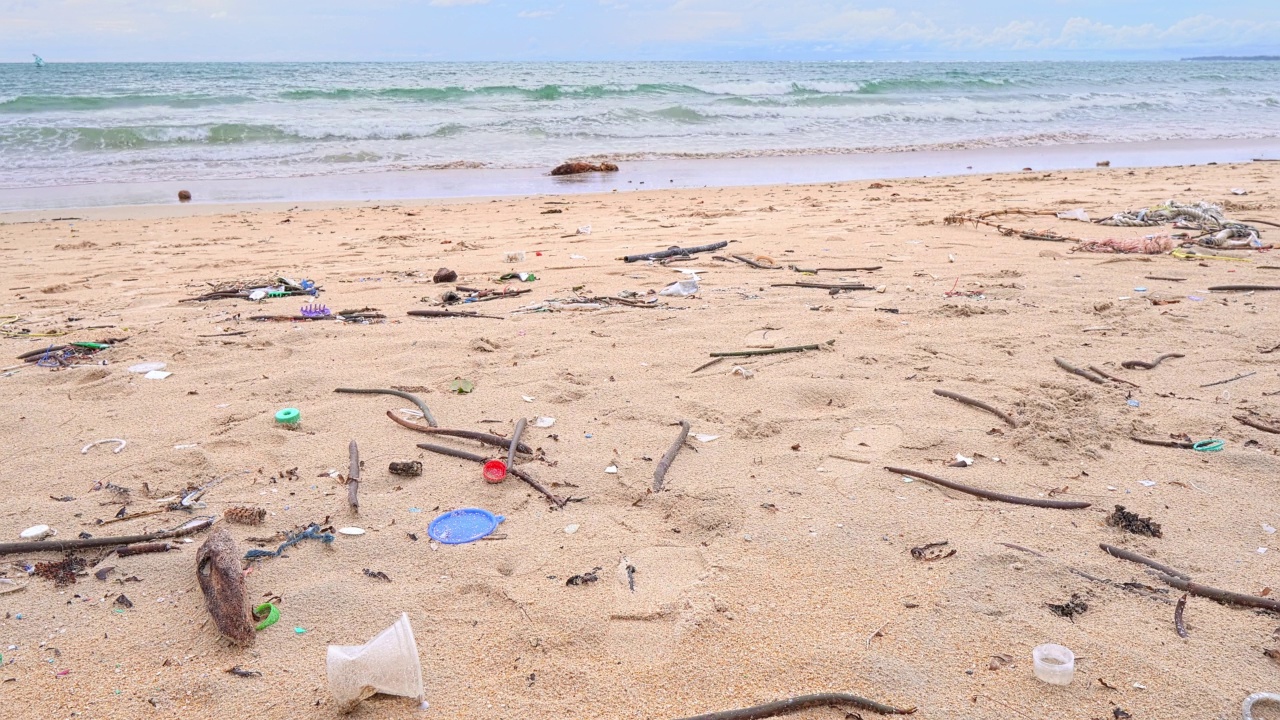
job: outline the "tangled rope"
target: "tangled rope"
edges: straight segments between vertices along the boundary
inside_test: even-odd
[[[335,536],[330,533],[322,533],[318,524],[312,523],[303,531],[291,536],[274,551],[269,551],[257,549],[252,549],[245,553],[245,560],[252,560],[270,557],[278,557],[288,548],[306,539],[317,539],[327,544],[333,543]]]

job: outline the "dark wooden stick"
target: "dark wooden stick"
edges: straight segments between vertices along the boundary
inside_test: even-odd
[[[1267,424],[1244,415],[1234,415],[1233,418],[1242,423],[1268,433],[1280,434],[1280,428]]]
[[[1143,369],[1150,370],[1154,369],[1162,362],[1167,359],[1183,358],[1185,355],[1178,353],[1167,353],[1156,357],[1153,361],[1149,362],[1138,360],[1131,360],[1122,362],[1121,366],[1127,369]]]
[[[909,715],[915,712],[916,708],[897,708],[854,695],[842,693],[820,693],[794,697],[788,699],[740,709],[708,713],[685,718],[681,720],[756,720],[800,711],[807,708],[847,705],[884,715]]]
[[[691,371],[691,375],[723,361],[724,357],[718,357],[713,359],[708,362],[703,364]]]
[[[1207,289],[1212,292],[1215,291],[1280,291],[1280,286],[1256,285],[1240,284],[1238,285],[1227,285],[1211,286]]]
[[[0,544],[0,556],[22,553],[48,551],[64,552],[74,550],[142,543],[187,536],[206,529],[214,523],[216,517],[203,517],[190,520],[174,529],[138,535],[122,536],[107,536],[79,539],[11,542]]]
[[[1189,636],[1187,632],[1184,620],[1184,613],[1188,598],[1188,594],[1185,593],[1177,602],[1174,613],[1174,617],[1175,629],[1179,637],[1186,638]]]
[[[167,552],[177,547],[166,542],[160,542],[158,543],[148,543],[122,547],[117,550],[116,554],[121,557],[125,557],[133,555],[150,553]]]
[[[1130,439],[1136,442],[1149,445],[1185,449],[1193,449],[1194,443],[1189,441],[1171,440],[1145,438],[1137,436],[1131,435]]]
[[[653,483],[653,493],[662,491],[667,471],[687,439],[691,426],[687,420],[680,420],[681,430],[677,438],[660,460],[655,469]]]
[[[1141,388],[1137,384],[1122,378],[1112,375],[1093,365],[1089,365],[1089,370],[1102,377],[1117,382],[1130,385],[1135,388]]]
[[[418,317],[462,317],[492,319],[504,320],[506,319],[500,316],[485,315],[475,312],[461,311],[431,310],[412,310],[407,312],[408,315]]]
[[[731,257],[754,268],[769,270],[780,270],[784,268],[779,265],[768,266],[760,263],[741,255],[732,255]]]
[[[793,265],[789,267],[796,272],[817,274],[821,272],[847,272],[864,271],[868,272],[880,270],[883,266],[856,267],[840,268],[818,268],[806,269]]]
[[[1190,594],[1215,600],[1220,602],[1242,606],[1269,610],[1275,612],[1280,612],[1280,600],[1237,593],[1216,588],[1196,583],[1184,578],[1161,574],[1158,578],[1167,584]]]
[[[1153,280],[1172,281],[1179,282],[1184,281],[1188,278],[1171,277],[1165,276],[1145,276],[1145,279]]]
[[[1104,543],[1098,546],[1106,552],[1114,557],[1145,565],[1156,570],[1161,574],[1175,577],[1190,581],[1190,576],[1172,568],[1133,552]]]
[[[871,290],[875,288],[861,283],[855,284],[839,284],[827,283],[805,282],[796,282],[794,283],[774,283],[769,286],[774,287],[794,287],[818,289],[839,290]]]
[[[1022,497],[975,488],[960,484],[918,471],[908,469],[892,467],[884,467],[887,471],[924,480],[961,492],[992,500],[1031,506],[1056,509],[1080,509],[1090,507],[1091,503],[1080,501],[1064,501]]]
[[[821,345],[814,345],[792,346],[779,348],[775,348],[752,350],[717,352],[710,353],[709,356],[717,358],[724,357],[741,357],[805,351],[821,349]],[[834,344],[835,340],[830,340],[823,344],[829,346]]]
[[[674,246],[666,250],[656,252],[625,256],[621,259],[625,262],[629,263],[638,261],[659,259],[696,253],[709,252],[727,247],[728,241],[723,241],[707,245],[682,248]]]
[[[426,450],[453,457],[483,464],[487,462],[487,458],[471,453],[447,447],[424,443],[418,443],[417,447]],[[563,507],[568,503],[568,499],[562,499],[553,494],[536,480],[520,469],[508,467],[508,473],[516,476],[542,494],[559,507]]]
[[[496,435],[475,431],[424,427],[405,420],[397,416],[391,411],[387,411],[387,416],[394,421],[404,427],[429,434],[457,437],[475,440],[487,445],[502,448],[508,448],[513,440]],[[533,450],[525,444],[517,443],[517,451],[524,454],[532,454]]]
[[[424,418],[431,427],[437,427],[438,425],[428,406],[422,400],[411,394],[393,389],[368,389],[346,388],[338,388],[334,391],[338,393],[359,394],[384,394],[397,396],[412,402],[423,412]]]
[[[1254,371],[1248,373],[1244,373],[1228,379],[1207,384],[1199,386],[1201,388],[1205,388],[1230,383],[1240,379],[1247,378],[1258,373]]]
[[[933,393],[940,396],[952,399],[971,406],[979,408],[997,416],[1013,428],[1017,428],[1021,425],[1013,417],[985,402],[967,397],[958,393],[943,389],[934,389]]]
[[[1076,367],[1060,357],[1054,357],[1054,361],[1063,369],[1073,374],[1077,375],[1097,384],[1105,384],[1106,380],[1086,370]]]
[[[349,445],[349,468],[347,488],[348,488],[348,502],[354,513],[358,514],[359,508],[358,492],[360,477],[360,459],[357,443],[353,438]]]
[[[527,423],[527,419],[522,417],[517,422],[515,425],[512,438],[509,444],[506,465],[508,469],[515,467],[515,458],[520,439]]]

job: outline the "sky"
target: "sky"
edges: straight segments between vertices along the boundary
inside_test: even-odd
[[[33,52],[52,62],[91,61],[740,60],[1004,60],[1167,59],[1206,54],[1280,54],[1280,3],[1275,0],[1236,0],[1206,3],[1181,0],[939,0],[840,2],[813,0],[535,0],[0,0],[0,62],[28,62]]]

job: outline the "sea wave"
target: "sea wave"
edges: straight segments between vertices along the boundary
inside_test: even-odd
[[[158,106],[178,109],[195,108],[210,106],[242,104],[255,102],[255,98],[242,95],[219,96],[178,94],[172,95],[156,94],[102,96],[84,95],[23,95],[0,100],[0,114],[25,114],[55,112],[89,112],[123,108],[139,108],[151,106]]]

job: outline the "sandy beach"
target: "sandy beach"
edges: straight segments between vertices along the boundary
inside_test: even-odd
[[[375,696],[355,718],[680,718],[816,692],[850,692],[933,719],[1238,718],[1242,698],[1277,686],[1275,614],[1190,597],[1180,638],[1172,616],[1182,592],[1098,547],[1110,543],[1181,570],[1203,585],[1266,597],[1280,581],[1274,493],[1280,439],[1232,418],[1280,416],[1275,293],[1210,292],[1211,285],[1280,285],[1270,253],[1237,251],[1235,260],[1092,254],[942,219],[956,211],[1085,209],[1093,218],[1173,200],[1220,203],[1230,218],[1280,223],[1280,162],[1148,168],[1106,168],[825,184],[706,188],[255,210],[233,207],[0,216],[2,349],[0,541],[42,522],[64,539],[150,532],[243,505],[267,510],[261,527],[226,524],[243,550],[277,547],[273,534],[318,525],[366,529],[253,562],[246,581],[252,601],[277,597],[282,617],[248,648],[231,647],[212,624],[195,577],[199,533],[169,552],[121,557],[90,549],[75,582],[59,585],[24,570],[58,553],[7,554],[0,575],[25,587],[0,594],[0,715],[47,718],[337,718],[325,675],[325,646],[361,644],[407,612],[417,637],[430,710],[402,697]],[[524,437],[540,454],[519,466],[570,502],[559,509],[517,478],[486,485],[476,464],[416,449],[426,441],[497,457],[473,441],[417,434],[385,417],[413,405],[393,396],[335,394],[337,387],[400,388],[423,398],[443,427],[510,434],[517,418],[555,418]],[[314,280],[328,309],[376,308],[385,322],[256,322],[250,315],[298,313],[299,298],[183,302],[218,285],[279,277]],[[470,506],[505,516],[495,538],[453,547],[431,542],[425,528],[439,513]],[[696,271],[698,295],[586,311],[518,312],[541,302],[656,292]],[[13,359],[47,344],[127,338],[74,369],[47,369]],[[883,469],[903,467],[1014,496],[1092,504],[1072,511],[992,502]],[[1169,228],[1114,228],[1033,215],[1001,222],[1080,238],[1140,237]],[[456,308],[501,317],[416,318],[456,286],[531,292]],[[1031,649],[1059,642],[1077,655],[1074,683],[1058,688],[1032,676]],[[214,481],[196,512],[170,511],[100,526],[99,522],[164,507],[156,501]],[[621,262],[620,256],[726,241],[728,248],[668,264]],[[1117,504],[1163,525],[1162,538],[1139,536],[1105,522]],[[1220,453],[1140,444],[1129,438],[1186,436],[1225,441]],[[353,438],[364,460],[357,516],[341,483]],[[715,352],[815,344],[820,350],[727,359],[695,372]],[[654,469],[684,421],[693,431],[655,494]],[[1011,415],[1017,426],[932,392],[941,388],[985,401]],[[1057,367],[1055,356],[1132,382],[1096,384]],[[776,284],[860,282],[883,290],[840,292]],[[954,556],[917,560],[910,550],[944,540]],[[153,381],[127,368],[162,361],[172,376]],[[391,461],[421,461],[422,477],[389,475]],[[722,258],[766,256],[783,269],[760,269]],[[1068,619],[1051,610],[1076,596],[1088,609]],[[830,720],[857,716],[816,708],[790,717]],[[276,411],[299,408],[298,429],[276,425]],[[1121,365],[1178,352],[1150,371]],[[432,283],[437,268],[456,270],[457,283]],[[534,282],[499,281],[509,272],[534,273]],[[879,267],[871,271],[794,272],[798,269]],[[449,390],[457,378],[474,384],[469,394]]]

